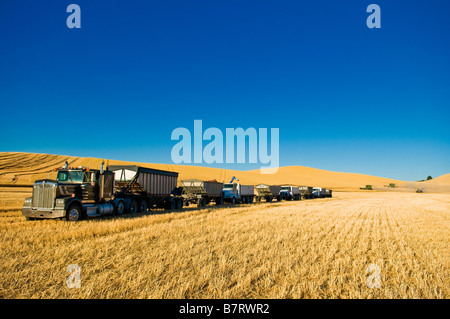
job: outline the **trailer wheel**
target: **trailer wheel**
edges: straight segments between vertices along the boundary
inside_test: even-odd
[[[170,203],[170,208],[171,210],[175,210],[177,206],[176,203],[176,201],[175,200],[171,200]]]
[[[31,217],[30,217],[26,216],[25,219],[28,221],[32,221],[36,219]]]
[[[181,210],[183,206],[183,200],[177,200],[176,203],[176,208],[177,210]]]
[[[125,209],[125,203],[121,200],[115,205],[114,209],[114,213],[118,215],[122,215],[124,213]]]
[[[139,210],[139,212],[144,213],[148,212],[147,211],[147,204],[146,200],[142,200],[140,203]]]
[[[197,202],[197,207],[201,208],[202,207],[206,206],[206,199],[202,197],[203,198],[199,198]]]
[[[138,212],[138,207],[139,209],[137,202],[134,200],[132,200],[130,205],[129,212],[132,214],[134,214]]]
[[[219,197],[221,198],[216,199],[216,205],[223,205],[223,197]]]
[[[66,210],[66,217],[65,217],[67,221],[80,221],[82,218],[82,210],[78,204],[71,204]]]

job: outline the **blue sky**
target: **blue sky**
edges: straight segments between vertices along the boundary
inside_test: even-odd
[[[299,165],[337,171],[361,173],[406,180],[417,180],[450,172],[450,1],[437,1],[271,1],[267,0],[241,1],[7,1],[0,2],[0,109],[3,119],[0,126],[0,151],[20,151],[96,157],[171,164],[171,150],[176,142],[169,139],[174,128],[185,127],[193,131],[194,119],[202,119],[203,127],[232,128],[280,128],[280,166]],[[67,5],[75,3],[81,7],[81,29],[70,29],[66,27]],[[366,8],[373,2],[381,7],[381,29],[368,29]],[[232,169],[257,169],[261,164],[210,165]]]

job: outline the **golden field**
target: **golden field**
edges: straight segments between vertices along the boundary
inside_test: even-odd
[[[244,183],[291,183],[334,188],[333,198],[218,207],[210,206],[203,209],[189,208],[176,212],[158,211],[112,218],[90,219],[75,223],[58,220],[26,221],[20,210],[24,198],[32,194],[29,186],[35,179],[47,177],[47,172],[68,160],[71,166],[85,165],[96,169],[103,159],[76,158],[55,155],[20,153],[0,153],[0,254],[0,298],[449,298],[449,248],[450,174],[425,182],[404,182],[366,175],[331,172],[302,167],[280,168],[277,174],[271,175],[206,168],[156,164],[141,164],[143,166],[180,171],[180,179],[193,177],[228,181],[234,174]],[[68,288],[66,284],[67,266],[77,263],[81,268],[81,288]],[[367,269],[373,263],[380,267],[380,288],[368,288],[367,281],[371,274]],[[387,192],[383,185],[394,182],[400,187]],[[377,191],[360,191],[367,184],[375,185]],[[424,188],[425,194],[414,193],[417,185]],[[109,164],[121,163],[110,159]]]
[[[195,209],[178,212],[86,220],[76,223],[57,220],[26,221],[19,211],[1,213],[0,222],[1,243],[0,276],[0,298],[449,298],[449,244],[448,220],[450,209],[450,195],[441,194],[337,192],[333,198],[291,202],[250,204],[237,207]],[[66,284],[67,268],[71,263],[81,266],[81,288],[68,288]],[[381,288],[368,288],[366,268],[372,263],[380,266]]]

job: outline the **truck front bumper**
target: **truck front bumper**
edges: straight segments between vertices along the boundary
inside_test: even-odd
[[[33,209],[29,207],[24,207],[22,210],[22,214],[26,217],[40,219],[57,218],[61,218],[65,216],[65,210],[63,209],[44,210],[38,209]]]

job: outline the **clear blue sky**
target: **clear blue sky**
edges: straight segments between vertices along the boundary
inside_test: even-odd
[[[361,173],[406,180],[415,180],[450,173],[450,1],[380,1],[271,1],[266,0],[180,1],[30,1],[2,0],[0,4],[0,151],[20,151],[98,157],[147,162],[171,163],[171,149],[177,143],[169,138],[176,127],[193,128],[193,119],[202,119],[204,128],[276,128],[280,128],[280,166],[299,165],[337,171]],[[71,2],[81,6],[81,29],[68,29],[66,8]],[[381,29],[368,29],[366,7],[374,2],[381,7]],[[231,169],[255,169],[261,165],[226,165]]]

